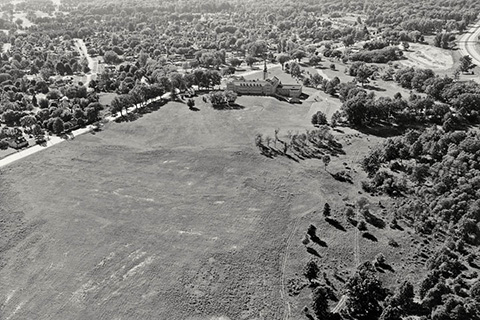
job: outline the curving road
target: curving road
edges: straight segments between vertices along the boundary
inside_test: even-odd
[[[480,20],[474,25],[473,25],[471,29],[462,35],[458,42],[459,49],[462,55],[468,55],[472,58],[472,62],[478,66],[480,66],[480,53],[477,49],[475,44],[479,42],[480,30]]]

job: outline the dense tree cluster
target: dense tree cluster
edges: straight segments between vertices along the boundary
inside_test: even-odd
[[[461,122],[466,120],[472,123],[479,123],[480,101],[480,85],[472,81],[468,82],[458,82],[446,76],[440,77],[434,74],[432,70],[424,69],[405,68],[397,71],[394,77],[397,82],[403,87],[426,93],[433,99],[447,105],[447,107],[437,103],[434,107],[436,111],[444,110],[438,114],[432,114],[433,117],[447,117],[446,121],[449,117],[451,122]],[[452,108],[458,113],[452,114],[448,108]],[[466,59],[465,65],[469,65],[471,60]]]
[[[358,52],[352,53],[348,55],[348,59],[352,61],[361,61],[369,63],[386,63],[390,61],[398,60],[403,56],[403,52],[397,47],[385,47],[381,49],[363,50]]]
[[[419,231],[429,233],[435,228],[441,228],[449,224],[465,242],[475,244],[480,242],[480,231],[476,223],[480,222],[480,204],[478,191],[480,187],[480,141],[478,133],[474,131],[463,131],[445,132],[441,129],[433,127],[420,132],[410,131],[400,137],[388,139],[382,147],[374,150],[363,160],[363,167],[375,181],[385,174],[381,168],[383,164],[390,168],[393,163],[404,162],[395,168],[401,171],[414,188],[408,188],[410,194],[399,213],[416,223]]]
[[[44,129],[57,133],[72,129],[97,121],[99,117],[99,113],[104,107],[98,103],[98,96],[94,93],[87,93],[87,88],[83,86],[68,84],[64,84],[58,87],[60,89],[51,89],[50,91],[43,80],[30,80],[23,79],[16,81],[15,85],[4,85],[1,100],[0,114],[4,122],[9,126],[23,126],[25,133],[38,135],[43,133]],[[2,138],[21,135],[21,131],[4,128]],[[36,95],[38,91],[47,93],[45,97],[37,99]],[[35,107],[39,107],[38,111],[34,112]]]
[[[343,115],[349,123],[359,126],[374,125],[383,122],[390,123],[405,124],[414,122],[419,123],[433,123],[442,125],[445,132],[465,127],[469,124],[477,124],[480,120],[480,85],[472,81],[468,82],[459,82],[446,76],[442,77],[438,76],[430,69],[403,68],[396,71],[391,77],[403,87],[427,94],[419,95],[412,93],[408,99],[403,99],[400,94],[395,95],[393,99],[385,97],[376,98],[374,94],[360,88],[353,83],[343,83],[338,85],[338,95],[343,102],[342,109]],[[355,80],[363,84],[375,73],[375,69],[364,64],[356,62],[349,69],[350,75],[355,76]]]
[[[224,91],[219,91],[211,92],[209,97],[210,101],[214,107],[228,106],[234,104],[237,98],[237,94],[232,91],[226,90]]]
[[[446,29],[448,31],[456,30],[463,31],[468,24],[476,20],[480,9],[480,5],[475,0],[461,1],[446,1],[440,2],[433,0],[429,0],[413,3],[407,0],[402,0],[394,4],[387,1],[377,1],[368,5],[365,9],[368,14],[368,18],[364,21],[368,25],[394,29],[399,24],[403,30],[410,31],[417,31],[425,35]]]

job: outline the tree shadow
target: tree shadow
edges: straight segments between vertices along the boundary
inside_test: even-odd
[[[390,224],[390,228],[395,230],[404,231],[404,228],[397,224]]]
[[[298,162],[300,161],[296,158],[295,158],[289,154],[288,155],[287,153],[283,155],[290,159],[296,162]]]
[[[331,172],[330,175],[336,180],[342,182],[346,182],[352,184],[353,184],[353,180],[349,173],[347,171],[343,170],[332,174]]]
[[[308,318],[307,319],[311,320],[315,320],[315,319],[311,314],[307,313],[304,315]]]
[[[142,106],[126,114],[121,115],[121,116],[114,120],[117,123],[128,122],[132,122],[139,119],[139,118],[143,117],[143,115],[151,113],[155,111],[158,111],[166,102],[162,100],[159,100],[152,102],[144,106]]]
[[[119,117],[120,118],[115,119],[115,122],[118,123],[128,122],[132,122],[144,116],[142,114],[134,112],[131,112],[127,114]]]
[[[352,225],[356,227],[358,223],[359,222],[355,219],[349,217],[348,219],[347,217],[348,222]]]
[[[284,146],[282,150],[266,145],[262,142],[257,145],[263,155],[272,158],[280,155],[285,156],[297,162],[300,160],[311,159],[322,159],[327,154],[333,156],[338,156],[341,154],[345,154],[342,144],[335,141],[331,136],[327,136],[320,130],[316,130],[309,132],[307,130],[307,135],[304,134],[300,135],[295,135],[291,138],[291,142],[284,142],[278,139],[277,142],[282,142]],[[290,157],[288,154],[289,151]]]
[[[384,270],[391,271],[389,272],[395,273],[395,271],[392,266],[386,263],[376,263],[376,265],[375,265],[377,270],[382,270],[384,273]]]
[[[375,126],[371,126],[355,127],[355,129],[364,134],[369,135],[373,135],[373,136],[385,138],[394,137],[401,135],[405,132],[405,128],[402,128],[390,125],[377,125]]]
[[[317,244],[322,247],[328,247],[327,243],[319,238],[318,236],[314,235],[310,237],[312,241],[313,242]]]
[[[321,258],[320,254],[313,248],[309,247],[306,248],[306,249],[308,253],[312,254],[313,255],[319,257],[317,258]]]
[[[299,99],[304,100],[308,99],[310,95],[309,95],[306,93],[302,92],[299,98]]]
[[[334,227],[342,231],[346,232],[346,230],[341,224],[338,220],[331,218],[328,217],[324,220]]]
[[[240,110],[245,109],[245,107],[236,103],[234,103],[232,104],[212,105],[213,109],[221,111],[226,110]]]
[[[380,218],[376,216],[368,211],[366,211],[363,213],[366,222],[380,229],[384,229],[386,225],[386,223]]]
[[[327,299],[329,299],[335,302],[338,302],[339,300],[337,296],[335,294],[334,290],[336,290],[336,289],[331,282],[327,279],[325,279],[325,284],[326,282],[327,287],[325,287],[327,292]]]
[[[368,232],[364,232],[362,235],[362,237],[372,241],[374,242],[378,242],[378,239],[372,234]]]
[[[189,107],[189,110],[192,111],[197,112],[201,110],[199,108],[192,106],[194,107]]]
[[[139,113],[145,114],[150,113],[156,111],[158,111],[162,106],[166,104],[167,103],[161,100],[157,100],[159,101],[152,102],[149,104],[139,109],[138,110]]]
[[[346,280],[339,275],[338,274],[334,274],[333,277],[342,283],[346,283]]]
[[[376,86],[372,85],[365,85],[364,88],[370,90],[375,91],[382,92],[386,91],[386,89]]]

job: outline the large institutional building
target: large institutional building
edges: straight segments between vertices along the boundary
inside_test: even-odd
[[[282,84],[280,80],[276,77],[270,78],[272,79],[267,78],[267,69],[265,63],[263,74],[263,80],[233,80],[227,83],[227,89],[235,92],[239,94],[252,95],[267,95],[271,96],[275,95],[279,95],[287,97],[293,97],[298,98],[302,93],[302,85],[296,84]]]

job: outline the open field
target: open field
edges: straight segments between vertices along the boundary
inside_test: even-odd
[[[27,14],[25,13],[14,13],[13,16],[13,21],[17,21],[15,20],[20,19],[22,20],[21,26],[24,28],[28,28],[34,25],[30,20],[26,18]]]
[[[99,96],[99,103],[101,103],[103,105],[110,105],[112,101],[117,95],[116,93],[100,93]]]
[[[431,69],[435,71],[440,70],[447,70],[452,68],[454,62],[452,56],[452,54],[450,50],[438,48],[430,45],[426,45],[417,43],[411,43],[410,46],[409,51],[403,53],[409,60],[400,60],[401,63],[407,66],[412,67],[420,68]]]
[[[0,159],[1,159],[10,155],[16,152],[16,150],[12,148],[9,148],[5,150],[1,150],[0,148]]]
[[[310,129],[309,102],[293,106],[275,99],[244,96],[238,98],[238,110],[215,110],[196,99],[199,112],[191,112],[184,104],[172,103],[133,122],[107,125],[105,130],[94,135],[85,135],[18,161],[2,170],[0,189],[2,201],[0,293],[1,310],[7,319],[55,318],[60,319],[209,319],[222,316],[232,319],[279,319],[287,310],[291,310],[292,319],[299,314],[309,294],[305,288],[299,301],[285,295],[289,280],[299,278],[298,272],[309,258],[300,241],[309,223],[315,223],[328,248],[318,250],[328,275],[338,263],[344,275],[354,268],[352,238],[355,232],[340,219],[345,202],[354,202],[358,195],[359,186],[335,181],[318,160],[293,161],[283,157],[272,159],[261,156],[252,144],[256,132],[273,135],[274,128],[281,128],[281,132]],[[406,232],[396,238],[402,246],[395,255],[387,245],[391,230],[371,230],[379,238],[377,243],[360,238],[360,262],[383,250],[394,267],[401,259],[409,259],[417,250],[407,250],[411,240]],[[347,154],[333,161],[328,170],[332,172],[343,168],[343,161],[357,171],[356,161],[380,138],[367,137],[348,129],[340,137]],[[329,202],[347,231],[339,231],[318,218],[325,201]],[[408,275],[415,280],[422,275],[404,272],[385,274],[386,284],[392,284]],[[356,179],[363,175],[352,172]],[[334,281],[340,290],[342,283]]]

